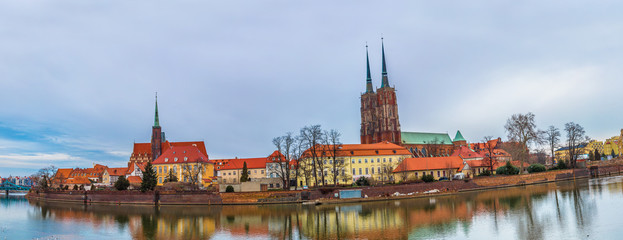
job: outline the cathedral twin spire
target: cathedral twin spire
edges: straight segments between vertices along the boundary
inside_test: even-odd
[[[385,56],[383,38],[381,38],[382,42],[382,79],[381,88],[388,87],[389,87],[388,77],[387,73]],[[366,93],[372,93],[373,91],[372,81],[371,77],[369,60],[368,51],[368,47],[366,43],[366,54],[367,68],[366,89]]]

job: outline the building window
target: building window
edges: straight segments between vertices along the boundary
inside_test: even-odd
[[[362,168],[359,168],[359,175],[362,175]]]
[[[358,163],[361,163],[361,159],[358,159]]]
[[[166,165],[164,168],[164,172],[167,173],[168,172],[168,168]]]
[[[352,174],[355,175],[356,174],[356,170],[354,169],[352,169]]]
[[[189,159],[186,157],[184,157],[184,161],[187,161]]]
[[[392,158],[389,158],[389,162],[391,163],[392,162]]]
[[[418,172],[415,172],[415,177],[418,178]]]
[[[176,156],[174,159],[174,162],[177,162],[178,160],[178,158]]]
[[[354,159],[350,161],[352,162],[350,163],[353,163],[354,165],[355,161]]]
[[[233,172],[233,175],[236,175],[236,172]]]
[[[374,174],[374,168],[372,166],[371,170],[371,173]]]
[[[261,174],[264,174],[264,170],[261,170]]]
[[[440,176],[440,171],[437,171],[437,174],[439,178]]]
[[[365,171],[366,175],[370,173],[369,172],[368,168],[365,168]]]
[[[257,173],[257,170],[254,170],[254,173]]]
[[[385,163],[386,162],[386,158],[383,158],[383,162]]]
[[[158,171],[160,172],[158,173],[162,173],[162,167],[159,167]]]
[[[158,179],[158,183],[162,183],[162,177],[159,177]]]
[[[377,158],[377,163],[380,163],[380,158]]]
[[[168,162],[168,158],[163,159],[166,161],[164,162]]]
[[[367,163],[369,161],[366,159],[364,159],[364,163]]]

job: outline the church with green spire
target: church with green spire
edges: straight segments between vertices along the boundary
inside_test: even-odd
[[[382,39],[382,68],[381,87],[374,90],[372,83],[368,51],[368,47],[366,44],[366,59],[367,67],[366,90],[361,96],[361,130],[360,135],[362,144],[369,144],[383,142],[389,142],[400,145],[401,141],[400,126],[398,112],[396,94],[394,87],[390,86],[388,77],[383,39]]]

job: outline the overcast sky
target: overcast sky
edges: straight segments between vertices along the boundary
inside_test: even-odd
[[[572,121],[584,126],[589,137],[601,140],[619,134],[622,127],[621,96],[623,69],[623,2],[617,1],[254,1],[58,1],[0,1],[0,172],[0,176],[29,175],[38,169],[53,164],[58,167],[90,167],[94,162],[114,166],[126,166],[134,142],[149,142],[153,122],[154,94],[158,91],[160,123],[170,141],[205,141],[210,159],[267,156],[273,151],[272,138],[311,124],[321,124],[323,128],[340,130],[343,143],[359,143],[360,113],[359,96],[365,89],[365,43],[369,45],[374,87],[381,85],[381,36],[384,37],[390,84],[396,87],[402,131],[448,132],[452,138],[458,129],[469,142],[477,142],[488,136],[507,138],[502,126],[513,113],[534,112],[539,129],[554,125],[562,129],[565,123]]]

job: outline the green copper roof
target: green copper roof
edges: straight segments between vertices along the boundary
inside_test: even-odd
[[[435,133],[413,132],[401,132],[401,138],[403,144],[430,144],[435,142],[441,144],[451,145],[453,144],[451,139],[447,133]]]
[[[158,109],[157,100],[157,96],[156,94],[155,107],[155,112],[154,125],[155,127],[159,126],[159,122]]]
[[[460,131],[457,130],[456,136],[455,137],[453,141],[455,142],[458,141],[466,141],[460,132]]]
[[[371,76],[369,60],[368,53],[368,47],[366,44],[366,51],[367,69],[366,87],[366,93],[370,93],[373,92],[373,89]]]
[[[382,40],[382,81],[381,88],[385,87],[389,87],[387,72],[386,67],[386,63],[384,49],[383,37]]]

